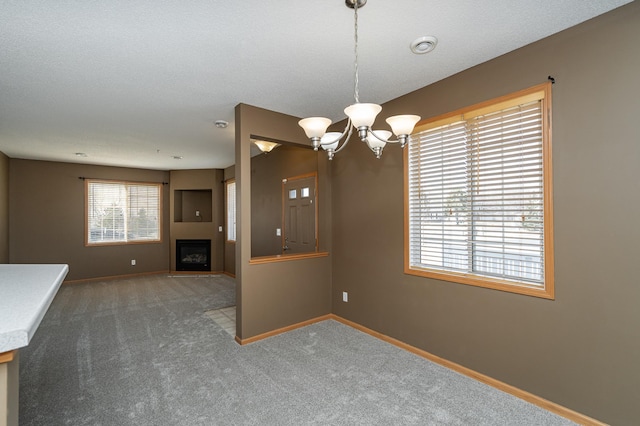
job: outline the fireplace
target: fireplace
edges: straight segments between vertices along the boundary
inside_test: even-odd
[[[196,240],[190,239],[188,240],[176,240],[176,271],[210,271],[211,269],[210,263],[211,253],[211,240]]]

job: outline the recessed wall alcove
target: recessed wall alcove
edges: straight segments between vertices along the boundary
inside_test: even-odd
[[[174,222],[212,222],[212,189],[182,189],[174,191]]]

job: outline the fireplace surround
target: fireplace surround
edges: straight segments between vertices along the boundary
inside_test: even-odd
[[[211,266],[210,262],[211,256],[211,240],[197,239],[180,239],[176,241],[176,271],[211,271]]]

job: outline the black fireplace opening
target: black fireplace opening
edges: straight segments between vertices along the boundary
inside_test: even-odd
[[[190,239],[186,240],[176,240],[176,271],[210,271],[211,245],[211,240],[197,240]]]

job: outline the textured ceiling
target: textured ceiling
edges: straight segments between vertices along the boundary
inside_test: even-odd
[[[353,102],[353,11],[344,6],[344,0],[241,0],[83,0],[0,0],[0,150],[10,157],[157,169],[224,168],[234,163],[234,106],[245,103],[300,117],[320,114],[336,120],[344,118],[343,108]],[[359,12],[360,101],[382,103],[569,27],[629,2],[625,0],[429,0],[370,0]],[[435,35],[439,41],[437,48],[427,55],[412,55],[409,42],[422,35]],[[213,123],[220,118],[231,123],[227,129],[217,129]],[[75,152],[87,153],[87,157],[76,157]]]

